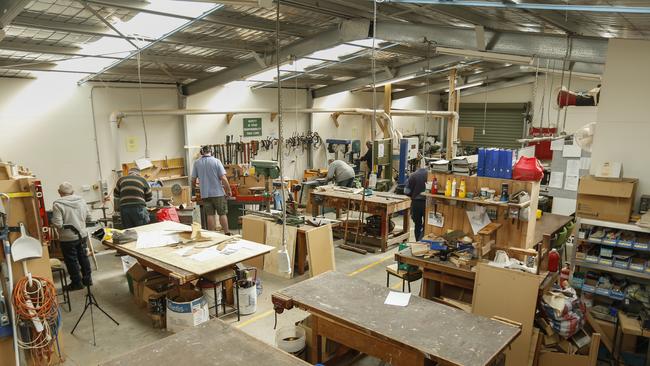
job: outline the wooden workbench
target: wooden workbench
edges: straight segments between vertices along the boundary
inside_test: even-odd
[[[363,248],[373,252],[378,247],[383,253],[390,247],[398,244],[408,239],[410,232],[410,211],[411,201],[409,197],[403,195],[387,194],[382,192],[378,192],[370,196],[366,196],[363,200],[363,212],[367,214],[364,218],[370,215],[377,215],[381,217],[381,232],[379,236],[360,235],[360,241]],[[319,216],[321,207],[327,207],[336,209],[337,213],[337,220],[341,210],[361,211],[362,198],[362,194],[355,194],[334,189],[326,190],[315,190],[311,192],[310,199],[312,206],[312,216]],[[402,214],[403,220],[402,230],[398,232],[389,232],[389,221],[393,215],[398,213]],[[354,229],[347,235],[354,235]],[[339,236],[344,236],[341,232]]]
[[[305,366],[309,364],[289,354],[271,346],[217,319],[213,319],[207,323],[188,329],[145,346],[120,356],[100,365],[105,366],[150,366],[173,365],[191,365],[198,366],[202,365],[219,366],[247,365],[282,366]]]
[[[323,337],[358,351],[381,359],[395,366],[417,366],[430,364],[476,366],[491,365],[496,361],[504,350],[520,333],[520,327],[508,323],[466,313],[460,310],[413,296],[406,308],[383,304],[390,289],[336,272],[328,272],[273,293],[272,298],[277,313],[296,306],[312,314],[311,363],[320,362],[321,353],[320,346]]]
[[[202,262],[198,262],[187,257],[171,254],[176,248],[170,246],[157,248],[138,249],[135,242],[117,245],[108,240],[102,243],[108,247],[114,249],[119,253],[127,254],[137,259],[140,264],[168,277],[177,283],[182,284],[196,280],[203,275],[231,267],[237,263],[261,256],[270,252],[273,248],[269,246],[249,241],[241,240],[255,247],[255,250],[241,249],[232,254],[221,256]],[[168,221],[132,228],[137,232],[168,230],[191,230],[191,226]]]

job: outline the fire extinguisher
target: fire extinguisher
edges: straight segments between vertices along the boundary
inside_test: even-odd
[[[551,272],[557,272],[559,269],[560,256],[559,252],[555,249],[552,249],[550,253],[549,252],[548,267],[548,271]]]

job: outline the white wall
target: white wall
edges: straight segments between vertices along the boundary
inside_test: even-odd
[[[598,120],[592,148],[592,173],[599,164],[609,161],[618,161],[623,163],[624,176],[639,178],[639,185],[637,191],[637,198],[642,194],[650,194],[650,171],[647,159],[650,154],[650,145],[648,141],[650,134],[650,103],[647,102],[650,97],[650,72],[647,67],[650,59],[650,42],[646,41],[622,40],[610,40],[609,44],[598,115]]]
[[[225,144],[226,135],[232,135],[238,142],[243,128],[243,118],[262,118],[262,137],[241,137],[242,142],[264,139],[268,136],[278,137],[278,119],[270,121],[270,114],[252,114],[250,115],[235,115],[228,125],[226,115],[200,115],[187,117],[187,145],[192,146],[198,146],[208,144]],[[234,82],[223,86],[217,87],[187,98],[187,109],[207,109],[223,111],[241,109],[264,109],[277,110],[277,91],[273,89],[265,89],[251,90],[250,85],[244,82]],[[306,153],[299,149],[285,154],[284,162],[285,166],[285,175],[289,177],[301,177],[304,170],[308,165]],[[285,138],[290,136],[294,133],[301,133],[309,129],[309,115],[302,113],[284,113],[283,122],[283,133]],[[300,108],[307,108],[307,95],[305,90],[300,90],[283,89],[283,109]],[[276,159],[276,150],[271,151],[261,151],[255,159]],[[198,152],[198,147],[190,150],[193,156]]]
[[[561,75],[556,75],[547,79],[543,76],[539,76],[536,91],[534,83],[496,90],[487,93],[487,103],[525,103],[534,101],[533,118],[533,126],[538,127],[556,126],[558,119],[558,111],[555,105],[558,91],[562,81]],[[561,110],[559,118],[561,131],[564,121],[564,113],[567,113],[565,130],[568,134],[589,123],[597,121],[597,107],[569,107]],[[573,77],[571,83],[571,91],[587,91],[597,86],[600,82],[596,80]],[[486,99],[485,92],[464,97],[461,90],[461,103],[485,103]],[[566,74],[563,85],[568,86],[568,74]],[[542,102],[544,107],[542,112]]]
[[[36,79],[22,79],[0,78],[0,158],[28,167],[43,181],[47,206],[58,197],[57,190],[59,182],[70,181],[80,194],[82,185],[94,185],[99,179],[99,172],[91,108],[91,92],[93,85],[87,84],[79,87],[76,83],[80,76],[58,73],[38,73]],[[138,90],[123,83],[119,89],[96,88],[93,93],[102,174],[111,187],[113,183],[112,169],[116,166],[108,122],[110,111],[139,109]],[[150,152],[153,159],[182,156],[182,127],[177,117],[152,117],[147,119]],[[128,118],[120,130],[120,146],[123,163],[144,156],[144,141],[141,121]],[[143,89],[144,108],[159,109],[177,108],[176,90],[165,86],[165,89]],[[126,136],[137,136],[139,148],[136,152],[126,152]]]

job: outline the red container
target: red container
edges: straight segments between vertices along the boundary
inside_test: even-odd
[[[549,252],[548,267],[548,271],[551,272],[556,272],[559,270],[560,256],[560,255],[556,249],[552,249],[550,253]]]

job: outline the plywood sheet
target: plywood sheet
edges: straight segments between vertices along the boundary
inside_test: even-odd
[[[265,221],[266,229],[266,244],[272,247],[271,252],[265,256],[264,271],[275,275],[287,278],[293,278],[293,271],[290,273],[281,273],[278,269],[278,251],[283,248],[282,239],[282,226],[270,221]],[[286,241],[291,266],[294,262],[297,232],[297,228],[292,226],[286,226]]]
[[[310,276],[315,276],[324,272],[336,270],[335,265],[335,261],[332,231],[331,225],[326,225],[307,231],[306,236],[307,249],[308,255]]]
[[[266,243],[265,242],[265,227],[266,229],[265,221],[249,216],[242,216],[242,237],[243,239],[262,244]],[[245,261],[244,264],[250,267],[254,267],[260,269],[264,269],[264,256],[261,256]]]
[[[198,275],[204,274],[215,271],[263,254],[269,252],[272,248],[266,245],[242,240],[255,247],[255,250],[251,249],[243,248],[232,254],[219,257],[204,261],[199,261],[179,255],[174,251],[178,248],[170,247],[151,248],[141,249],[136,247],[136,242],[127,243],[122,246],[132,251],[182,269]],[[168,221],[142,226],[133,229],[139,232],[169,230],[191,230],[190,226]],[[218,238],[226,237],[218,233],[210,232],[209,235]],[[201,242],[202,246],[206,242]]]
[[[528,360],[533,332],[533,324],[539,286],[544,277],[542,276],[511,270],[498,268],[483,264],[478,264],[477,269],[472,308],[472,313],[489,317],[499,316],[522,324],[522,331],[519,337],[513,342],[511,347],[506,353],[506,366],[518,366],[528,364]]]

